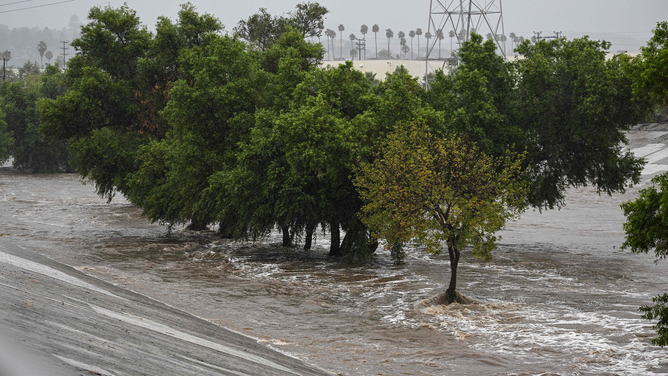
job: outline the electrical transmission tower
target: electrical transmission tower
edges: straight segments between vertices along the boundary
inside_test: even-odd
[[[443,38],[450,38],[451,45],[456,38],[456,49],[460,48],[463,42],[468,41],[471,33],[476,33],[484,36],[490,34],[496,43],[499,53],[505,57],[505,43],[506,39],[503,20],[502,7],[502,0],[430,0],[430,7],[428,31],[432,37],[427,43],[426,72],[427,76],[436,69],[444,69],[447,63],[455,64],[457,59],[454,53],[444,60],[436,59],[431,56],[436,46],[440,46]]]

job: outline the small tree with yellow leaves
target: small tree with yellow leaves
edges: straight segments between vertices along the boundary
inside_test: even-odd
[[[451,274],[450,284],[444,296],[447,304],[457,301],[456,285],[458,265],[461,251],[470,246],[474,255],[482,260],[490,260],[497,238],[494,234],[505,226],[506,221],[517,218],[526,207],[527,186],[520,177],[523,156],[509,154],[501,160],[496,160],[480,151],[475,145],[455,135],[440,138],[434,135],[424,126],[415,124],[390,135],[381,150],[381,154],[373,163],[363,164],[357,172],[355,183],[366,203],[363,209],[364,221],[379,239],[385,239],[390,247],[410,241],[425,246],[428,252],[440,254],[445,246],[449,254]]]

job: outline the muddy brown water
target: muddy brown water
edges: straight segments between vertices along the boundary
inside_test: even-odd
[[[393,266],[386,251],[380,250],[370,264],[356,268],[326,257],[328,235],[319,234],[315,250],[307,252],[278,246],[278,235],[253,243],[238,243],[216,239],[212,233],[199,234],[148,223],[139,210],[120,197],[109,203],[95,195],[92,185],[82,185],[76,175],[27,175],[3,167],[0,171],[0,236],[105,280],[140,293],[252,337],[276,349],[340,375],[616,375],[668,374],[668,351],[651,345],[652,324],[640,318],[637,308],[661,292],[668,291],[668,261],[655,264],[652,255],[633,255],[619,249],[623,239],[621,202],[637,197],[637,188],[625,195],[599,196],[590,189],[569,190],[565,209],[541,213],[530,211],[506,229],[492,262],[483,263],[465,254],[460,265],[459,290],[481,304],[414,308],[415,303],[444,291],[449,277],[447,258],[410,249],[407,265]]]

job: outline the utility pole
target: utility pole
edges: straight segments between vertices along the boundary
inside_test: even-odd
[[[541,41],[543,39],[542,36],[542,31],[539,32],[535,32],[534,30],[534,38],[536,42],[536,43]]]
[[[556,32],[555,30],[554,35],[555,36],[547,36],[543,37],[542,35],[542,31],[540,32],[535,32],[534,30],[534,37],[532,37],[532,41],[535,43],[539,42],[544,39],[561,39],[563,34],[563,32],[562,31]]]
[[[63,55],[63,67],[61,68],[65,69],[66,63],[66,56],[68,56],[69,55],[65,52],[70,48],[65,46],[71,42],[67,41],[61,41],[59,42],[63,44],[62,51],[63,49],[62,57]]]
[[[10,60],[11,58],[11,52],[9,51],[5,51],[0,54],[0,58],[2,59],[3,63],[3,83],[6,79],[6,62]]]
[[[358,50],[358,54],[359,60],[363,60],[362,57],[362,51],[366,52],[366,43],[365,38],[361,39],[357,39],[356,46],[357,44]]]

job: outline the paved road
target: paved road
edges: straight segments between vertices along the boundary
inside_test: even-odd
[[[0,239],[0,376],[139,375],[302,375],[307,376],[328,374],[259,344],[255,340],[224,329],[208,322],[145,297],[98,280],[69,267]]]

